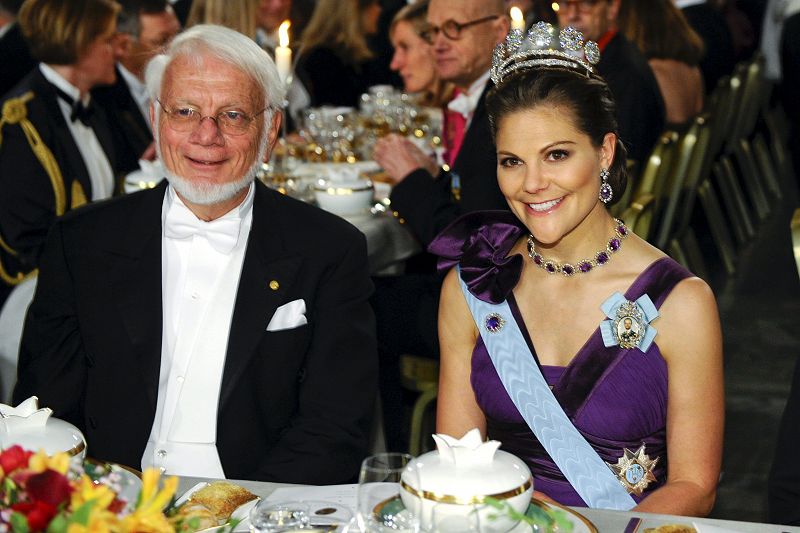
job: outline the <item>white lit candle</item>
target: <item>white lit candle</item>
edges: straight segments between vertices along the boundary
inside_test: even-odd
[[[523,31],[526,29],[526,25],[523,13],[522,12],[519,7],[514,6],[510,9],[511,25],[512,29],[518,29]]]
[[[290,24],[290,20],[285,20],[279,27],[279,45],[275,50],[275,61],[278,73],[281,80],[285,84],[291,75],[292,52],[289,46],[289,40],[288,31]]]

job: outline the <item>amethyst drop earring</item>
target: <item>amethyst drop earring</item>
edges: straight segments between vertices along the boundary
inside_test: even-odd
[[[602,168],[600,172],[601,184],[599,192],[599,198],[602,202],[606,204],[613,199],[613,190],[608,181],[610,174],[607,168]]]

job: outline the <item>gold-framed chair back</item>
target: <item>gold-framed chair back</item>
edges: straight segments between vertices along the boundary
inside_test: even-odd
[[[672,163],[676,155],[677,145],[680,136],[676,131],[666,130],[659,138],[644,165],[638,177],[635,181],[635,187],[630,196],[634,199],[641,198],[648,194],[653,196],[653,208],[656,212],[660,206],[660,199],[666,183],[672,170]]]
[[[798,271],[798,275],[800,275],[800,208],[797,208],[794,212],[790,225],[792,237],[793,249],[793,253]]]

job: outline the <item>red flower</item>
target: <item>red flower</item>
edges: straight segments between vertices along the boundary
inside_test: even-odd
[[[36,502],[43,502],[55,507],[68,500],[72,491],[69,481],[64,475],[52,470],[47,470],[41,473],[33,475],[27,480],[26,487],[26,491],[30,499]]]
[[[29,528],[31,532],[44,531],[55,516],[57,512],[56,507],[45,502],[39,501],[34,502],[18,503],[12,506],[12,510],[22,514],[26,517]]]
[[[26,468],[28,465],[29,459],[33,454],[34,452],[26,451],[18,445],[14,445],[0,453],[0,466],[7,475],[19,468]]]

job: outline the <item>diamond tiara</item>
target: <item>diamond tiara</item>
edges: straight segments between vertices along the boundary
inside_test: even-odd
[[[541,21],[533,25],[526,35],[520,29],[512,29],[508,34],[505,41],[495,47],[492,58],[491,78],[495,85],[517,70],[533,67],[562,67],[587,73],[587,75],[594,72],[593,66],[600,61],[600,50],[595,42],[588,40],[584,41],[582,33],[573,27],[562,28],[556,40],[556,29],[549,23]]]

